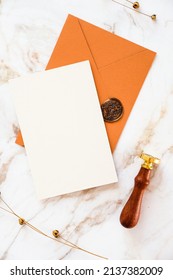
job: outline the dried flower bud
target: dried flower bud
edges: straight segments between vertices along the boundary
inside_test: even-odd
[[[59,231],[57,230],[53,230],[52,233],[55,238],[58,238],[60,235]]]

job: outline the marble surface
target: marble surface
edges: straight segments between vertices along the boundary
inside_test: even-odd
[[[153,21],[148,17],[116,4],[109,0],[68,0],[64,1],[58,0],[0,0],[0,7],[0,149],[0,187],[3,197],[18,214],[49,235],[53,229],[58,229],[63,237],[86,249],[112,259],[173,259],[173,174],[172,170],[173,162],[173,74],[173,0],[140,0],[141,11],[150,14],[157,13],[157,21]],[[139,96],[119,141],[114,153],[114,158],[119,180],[116,186],[104,186],[43,201],[38,201],[33,184],[25,150],[14,143],[17,132],[19,128],[7,83],[9,79],[20,76],[26,73],[44,70],[68,13],[72,14],[114,33],[157,52],[157,56],[146,79]],[[94,259],[98,258],[81,251],[59,244],[35,232],[26,226],[21,227],[16,218],[0,209],[0,259]],[[124,229],[119,222],[119,217],[123,206],[128,198],[134,184],[134,179],[141,165],[141,160],[138,156],[141,150],[161,158],[161,163],[153,174],[151,182],[145,193],[142,207],[140,221],[134,229]],[[126,5],[130,4],[124,0],[118,0]],[[0,201],[0,206],[4,205]]]

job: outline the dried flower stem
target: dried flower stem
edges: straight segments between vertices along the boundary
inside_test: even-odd
[[[135,10],[132,8],[127,6],[122,3],[119,2],[115,0],[112,0],[113,2],[120,5],[133,11],[146,16],[152,18],[152,16],[145,13],[137,10],[135,8]],[[131,2],[129,1],[125,0],[128,2]]]
[[[42,231],[31,224],[27,221],[22,218],[17,214],[13,211],[13,210],[3,199],[0,192],[0,198],[2,202],[6,205],[7,209],[1,206],[0,205],[0,209],[9,213],[15,216],[22,222],[21,225],[26,225],[31,228],[31,229],[44,236],[57,242],[72,248],[72,249],[76,249],[80,250],[84,252],[92,255],[103,259],[107,259],[107,258],[97,254],[91,252],[78,246],[75,244],[65,239],[60,235],[56,238],[49,235],[48,235]]]

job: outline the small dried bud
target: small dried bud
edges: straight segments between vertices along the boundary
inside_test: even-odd
[[[60,235],[59,231],[57,230],[53,230],[52,233],[55,238],[58,238]]]

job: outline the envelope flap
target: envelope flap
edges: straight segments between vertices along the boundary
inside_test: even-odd
[[[79,19],[71,15],[69,15],[65,23],[62,31],[58,40],[57,44],[56,44],[50,59],[47,65],[46,70],[74,63],[79,62],[86,60],[89,60],[91,64],[95,64],[95,61],[88,45],[80,24]]]
[[[86,39],[96,63],[98,68],[101,68],[114,62],[119,61],[127,57],[132,56],[138,53],[145,51],[148,51],[153,57],[154,52],[127,40],[109,32],[102,29],[96,26],[82,20],[79,20],[82,29]]]

